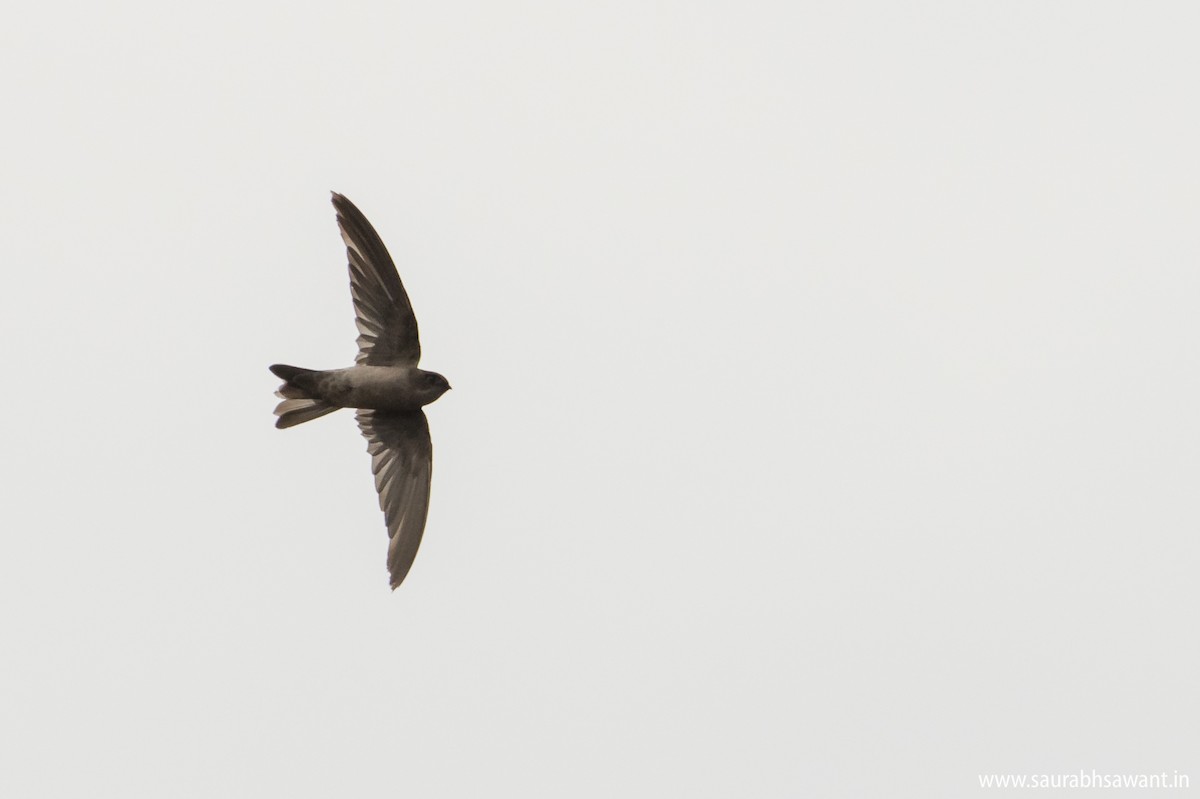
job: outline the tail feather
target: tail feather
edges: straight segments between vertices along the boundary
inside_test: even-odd
[[[290,383],[304,386],[312,376],[319,374],[319,370],[313,370],[282,364],[274,364],[269,367],[270,371],[278,377]]]
[[[322,401],[313,399],[286,399],[276,407],[275,414],[279,417],[276,422],[276,427],[282,429],[291,427],[320,417],[338,410],[337,406],[330,405]]]
[[[279,364],[269,366],[271,372],[286,381],[275,393],[284,400],[276,406],[274,413],[279,417],[276,422],[276,427],[281,429],[291,427],[320,417],[337,410],[338,406],[332,405],[314,396],[314,382],[312,378],[319,371]]]

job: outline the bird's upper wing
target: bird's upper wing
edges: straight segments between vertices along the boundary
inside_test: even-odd
[[[367,440],[381,509],[384,513],[390,540],[387,563],[393,589],[399,586],[407,574],[416,555],[422,536],[428,511],[432,466],[432,449],[427,420],[422,410],[393,412],[360,410],[356,417],[362,433]]]
[[[337,213],[338,225],[347,249],[352,296],[359,333],[357,362],[372,365],[416,365],[421,357],[417,323],[408,297],[386,248],[371,224],[356,206],[342,195],[333,192],[332,201]]]

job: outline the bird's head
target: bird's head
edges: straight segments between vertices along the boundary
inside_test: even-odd
[[[422,405],[430,404],[451,389],[448,380],[440,374],[428,371],[418,370],[417,377],[418,391],[423,400]]]

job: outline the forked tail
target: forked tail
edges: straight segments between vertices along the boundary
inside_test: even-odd
[[[337,410],[338,406],[331,405],[316,397],[314,377],[319,371],[279,364],[269,366],[271,372],[285,381],[275,393],[283,400],[276,406],[274,413],[279,417],[276,422],[276,427],[281,429],[291,427],[315,419]]]

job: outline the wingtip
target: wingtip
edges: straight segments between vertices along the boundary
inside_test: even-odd
[[[402,574],[389,574],[389,583],[390,587],[393,592],[401,586],[407,576],[407,570]]]

